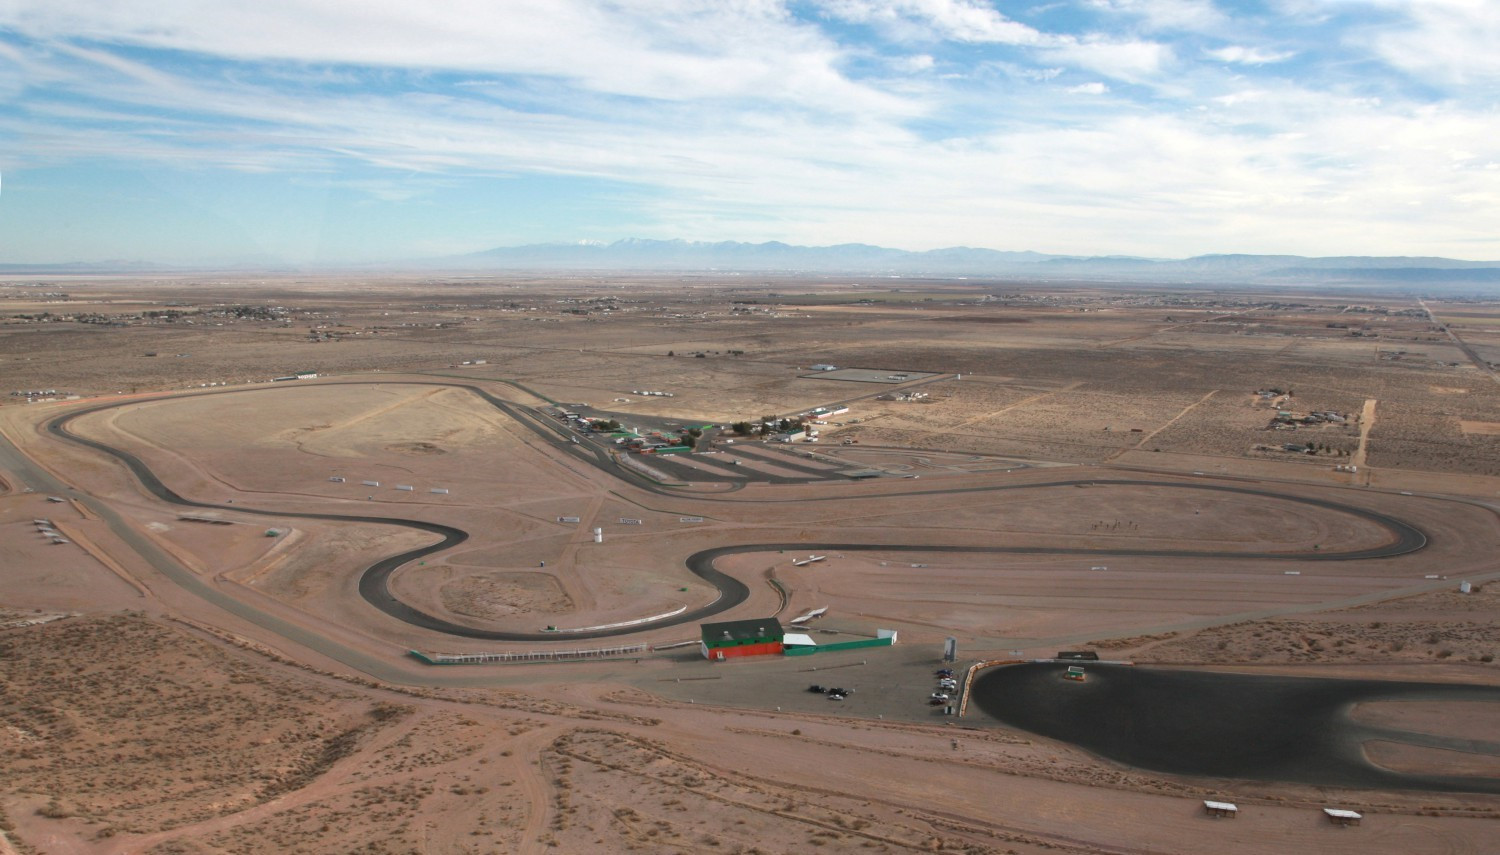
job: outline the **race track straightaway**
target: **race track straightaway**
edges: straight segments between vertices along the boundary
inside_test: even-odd
[[[717,589],[718,595],[710,604],[649,623],[585,632],[556,633],[485,630],[458,624],[422,611],[398,599],[389,589],[390,574],[408,562],[445,550],[469,539],[467,531],[443,524],[393,517],[280,511],[239,505],[223,505],[190,500],[170,489],[136,454],[69,432],[65,426],[78,417],[138,402],[125,401],[84,408],[47,421],[47,431],[60,439],[93,449],[121,461],[149,493],[168,504],[274,517],[401,526],[438,535],[438,542],[394,555],[372,564],[361,575],[357,590],[366,601],[389,616],[421,628],[458,637],[521,642],[614,637],[698,621],[734,608],[750,596],[745,583],[714,568],[716,559],[732,554],[786,550],[1014,554],[1036,555],[1133,556],[1227,560],[1341,561],[1393,557],[1424,549],[1428,538],[1419,528],[1393,517],[1346,504],[1243,487],[1159,481],[1080,479],[1034,484],[911,491],[893,495],[911,496],[1040,489],[1078,485],[1163,487],[1242,494],[1293,502],[1344,513],[1374,523],[1392,534],[1390,542],[1378,547],[1340,552],[1232,552],[1189,550],[1101,549],[1014,546],[1006,547],[870,543],[764,543],[723,546],[697,552],[686,558],[686,569]],[[549,436],[546,428],[519,414],[514,405],[471,385],[420,381],[370,381],[410,385],[433,385],[467,389],[543,436]],[[567,451],[617,478],[621,472],[599,457],[566,447]],[[678,497],[685,495],[651,483],[627,479],[632,485],[660,495]],[[694,494],[694,501],[740,501]],[[834,499],[806,499],[801,501],[848,501],[847,496]]]

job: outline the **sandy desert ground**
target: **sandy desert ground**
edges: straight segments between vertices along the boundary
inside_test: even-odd
[[[1181,669],[1499,685],[1500,385],[1485,356],[1500,350],[1485,302],[1379,294],[1217,293],[910,283],[863,298],[822,281],[329,280],[0,282],[0,357],[14,392],[0,408],[0,671],[4,671],[0,852],[789,852],[793,851],[1128,852],[1486,852],[1500,827],[1500,799],[1483,793],[1345,789],[1160,773],[1123,766],[1063,743],[926,704],[945,637],[957,638],[961,662],[1046,658],[1065,648]],[[1465,742],[1463,751],[1371,738],[1362,755],[1382,770],[1500,778],[1494,703],[1362,703],[1350,722]],[[711,565],[746,586],[742,600],[704,620],[790,616],[827,606],[812,635],[823,645],[898,630],[896,646],[710,664],[696,650],[699,620],[674,621],[729,602],[692,556],[735,546]],[[608,440],[572,433],[551,413],[568,406],[653,431],[757,419],[843,404],[819,445],[763,443],[710,428],[693,458],[625,466]],[[529,654],[629,647],[611,658],[431,667],[410,654]],[[364,584],[372,568],[402,553],[385,581],[392,599],[456,629],[443,631],[380,609]],[[934,376],[889,384],[818,378],[807,369],[818,362]],[[1326,805],[1364,811],[1360,828],[1338,829],[1319,815]],[[1202,798],[1237,801],[1236,822],[1206,818]],[[809,682],[855,689],[840,703],[806,691]],[[318,379],[271,382],[302,370]]]

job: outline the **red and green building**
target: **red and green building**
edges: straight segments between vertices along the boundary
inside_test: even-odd
[[[704,656],[713,661],[720,661],[732,658],[760,655],[774,655],[783,653],[784,630],[775,617],[701,624],[701,649]]]

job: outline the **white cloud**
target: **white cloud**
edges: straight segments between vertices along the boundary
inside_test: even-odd
[[[1263,103],[1270,98],[1267,92],[1254,89],[1244,89],[1216,96],[1211,99],[1212,103],[1225,107],[1234,107],[1245,104]]]
[[[1024,69],[1019,70],[1020,75],[1029,79],[1039,81],[1044,81],[1053,79],[1064,73],[1065,69],[1056,67],[1050,68]]]
[[[1249,47],[1238,45],[1230,45],[1222,48],[1205,50],[1204,54],[1223,63],[1253,65],[1260,65],[1278,63],[1289,59],[1297,54],[1291,51],[1281,52],[1255,47]]]
[[[1127,14],[1140,18],[1149,30],[1174,30],[1194,32],[1216,32],[1222,30],[1228,22],[1228,18],[1209,0],[1089,0],[1090,5],[1113,12]]]
[[[334,168],[334,156],[397,172],[463,176],[527,173],[599,177],[652,188],[638,211],[634,233],[669,236],[834,242],[858,240],[919,248],[963,243],[1066,252],[1088,251],[1180,256],[1205,250],[1334,253],[1473,253],[1443,242],[1494,235],[1493,211],[1500,198],[1500,151],[1500,117],[1456,108],[1396,108],[1287,88],[1258,88],[1215,104],[1201,119],[1170,115],[1103,116],[1089,124],[1033,124],[952,140],[928,141],[884,121],[848,122],[806,114],[736,113],[705,123],[624,124],[605,119],[519,114],[486,102],[453,97],[297,96],[184,80],[170,97],[212,102],[231,121],[219,127],[179,127],[143,136],[127,126],[77,135],[59,118],[0,119],[0,133],[13,132],[63,158],[121,154],[147,161],[231,166],[242,170]],[[103,94],[142,103],[161,92],[125,77]],[[351,184],[377,198],[394,199],[422,185],[377,182]],[[1423,220],[1412,222],[1412,202],[1422,202]],[[1106,87],[1097,81],[1078,90],[1097,93]]]
[[[897,58],[892,61],[892,65],[896,70],[908,73],[915,73],[930,70],[935,67],[935,60],[931,55],[921,54]]]
[[[1069,37],[1041,53],[1046,61],[1063,63],[1091,70],[1116,79],[1131,82],[1146,82],[1159,76],[1165,66],[1176,58],[1168,45],[1147,41],[1113,41],[1097,36],[1089,36],[1080,39]]]
[[[1045,36],[1033,28],[1006,18],[989,5],[975,0],[824,0],[823,7],[827,13],[846,21],[881,26],[894,33],[911,37],[941,38],[964,42],[1032,45],[1045,41]]]
[[[1468,239],[1500,256],[1500,119],[1487,99],[1415,103],[1392,91],[1331,94],[1255,71],[1253,59],[1275,56],[1248,36],[1215,57],[1236,67],[1177,62],[1172,43],[1117,37],[1047,34],[966,67],[943,51],[889,58],[890,44],[840,43],[770,3],[661,0],[643,14],[558,0],[554,33],[538,22],[540,4],[518,2],[513,28],[493,5],[460,5],[476,17],[391,5],[328,5],[352,15],[340,40],[318,30],[326,21],[260,21],[261,6],[232,10],[228,24],[194,21],[195,0],[167,0],[159,29],[113,17],[108,7],[62,0],[21,13],[0,3],[0,24],[22,34],[8,49],[0,39],[0,62],[23,68],[39,93],[0,109],[0,139],[21,141],[4,157],[22,165],[107,161],[257,171],[320,172],[376,200],[399,201],[436,182],[485,176],[556,175],[642,188],[628,226],[644,235],[820,242],[857,240],[917,247],[964,243],[1047,250],[1179,255],[1202,251],[1435,252]],[[1012,37],[975,3],[853,3],[847,15],[887,12],[950,38]],[[270,18],[328,4],[264,0]],[[855,80],[851,59],[906,80]],[[118,49],[118,45],[191,49],[189,58]],[[953,84],[925,71],[966,72]],[[1149,84],[1150,98],[1114,81]],[[1018,52],[1046,66],[1011,61]],[[461,71],[425,78],[426,69]]]
[[[1500,4],[1492,0],[1371,0],[1373,5],[1404,14],[1405,20],[1393,25],[1371,28],[1362,34],[1386,61],[1416,75],[1438,83],[1457,85],[1490,82],[1500,79]]]
[[[850,81],[837,70],[842,51],[811,26],[797,23],[774,2],[719,3],[708,0],[660,0],[647,6],[602,6],[582,0],[458,0],[437,4],[371,0],[264,0],[254,3],[226,4],[209,0],[158,0],[149,13],[107,0],[51,0],[0,5],[0,27],[39,40],[79,39],[192,52],[249,61],[266,60],[542,75],[575,81],[593,91],[674,100],[708,97],[784,98],[800,104],[844,111],[912,111],[914,106],[886,93]]]
[[[1156,76],[1174,56],[1168,45],[1136,39],[1119,39],[1100,34],[1077,35],[1044,32],[1003,17],[990,5],[974,0],[827,0],[822,7],[830,14],[843,20],[880,26],[892,37],[910,39],[942,39],[960,42],[1000,44],[1034,49],[1044,62],[1057,62],[1088,69],[1121,80],[1140,82]],[[1178,14],[1186,17],[1188,7],[1206,5],[1195,0],[1107,0],[1166,16],[1169,7],[1180,7]]]

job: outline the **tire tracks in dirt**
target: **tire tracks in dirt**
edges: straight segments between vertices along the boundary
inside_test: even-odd
[[[1147,434],[1134,447],[1124,448],[1107,458],[1106,462],[1111,461],[1130,451],[1141,450],[1149,441],[1184,417],[1192,410],[1205,403],[1221,390],[1212,390],[1201,398],[1186,407],[1170,419]]]
[[[524,734],[509,745],[516,761],[511,765],[515,771],[514,779],[527,806],[527,820],[520,833],[521,844],[517,851],[518,855],[542,855],[552,850],[543,840],[552,816],[551,803],[553,790],[543,766],[543,752],[572,727],[545,727]]]

